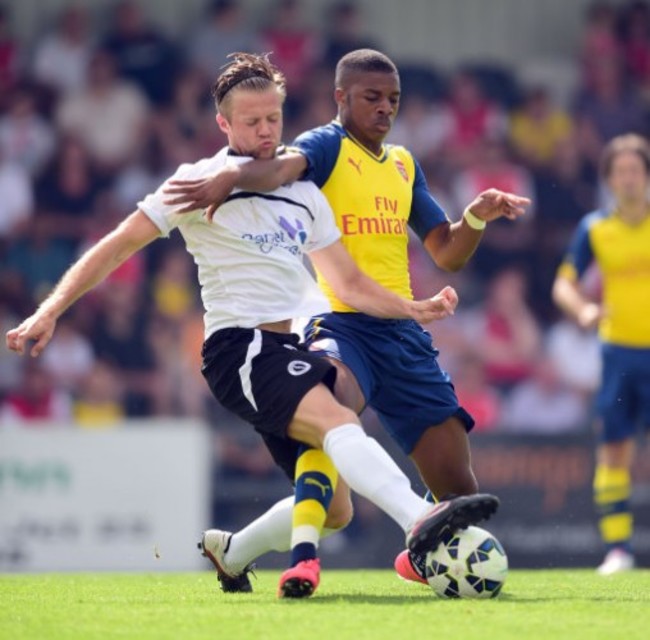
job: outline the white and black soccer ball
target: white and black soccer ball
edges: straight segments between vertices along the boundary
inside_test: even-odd
[[[505,582],[508,571],[508,561],[507,556],[500,542],[489,532],[479,527],[471,526],[466,529],[455,532],[447,539],[439,544],[437,549],[428,553],[426,557],[426,578],[433,591],[442,598],[494,598],[499,594]]]

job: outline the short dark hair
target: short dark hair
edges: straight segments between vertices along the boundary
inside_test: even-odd
[[[601,175],[607,179],[610,175],[613,163],[616,157],[623,153],[636,153],[643,162],[646,171],[650,176],[650,146],[644,136],[631,133],[618,136],[611,139],[605,147],[602,153],[600,165]]]
[[[212,92],[217,110],[222,114],[227,106],[227,98],[234,87],[252,91],[263,91],[271,86],[275,85],[284,97],[286,93],[286,83],[285,78],[281,71],[270,62],[268,54],[255,54],[236,52],[228,55],[232,60],[218,78],[212,88]]]
[[[346,54],[337,63],[335,75],[335,87],[340,88],[344,83],[346,77],[353,73],[362,73],[377,72],[398,74],[397,67],[388,56],[378,51],[371,49],[359,49]]]

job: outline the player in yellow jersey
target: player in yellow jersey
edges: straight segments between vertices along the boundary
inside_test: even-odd
[[[631,545],[633,519],[630,508],[631,481],[630,472],[634,457],[636,432],[640,425],[650,427],[650,323],[647,315],[650,305],[650,147],[643,137],[631,134],[614,138],[603,151],[602,172],[615,199],[612,209],[592,212],[582,220],[576,231],[567,255],[558,272],[553,289],[554,301],[584,329],[598,326],[602,345],[602,381],[597,400],[600,436],[594,480],[594,501],[600,517],[600,532],[608,553],[597,571],[606,575],[633,568],[634,562]],[[580,278],[594,261],[602,273],[603,303],[592,302],[580,289]]]
[[[179,205],[179,212],[206,206],[210,216],[235,187],[254,193],[302,178],[312,180],[321,188],[333,210],[346,247],[362,270],[393,292],[411,298],[407,248],[407,227],[414,229],[435,262],[446,271],[462,268],[477,246],[487,222],[503,216],[513,219],[523,214],[529,200],[492,189],[481,194],[468,206],[461,221],[451,223],[429,192],[423,172],[409,151],[400,146],[384,144],[399,107],[400,85],[397,68],[387,56],[374,50],[358,50],[344,56],[337,65],[335,95],[338,111],[338,120],[301,135],[295,142],[299,152],[270,162],[256,161],[197,181],[178,181],[168,191],[170,204]],[[312,320],[305,334],[312,347],[328,355],[337,367],[336,397],[359,413],[369,404],[400,447],[412,458],[429,489],[439,498],[449,494],[472,495],[479,488],[471,467],[467,433],[475,422],[459,404],[449,377],[439,366],[430,334],[416,323],[397,320],[376,321],[341,301],[317,274],[334,310]],[[242,531],[233,535],[225,559],[233,567],[242,567],[264,551],[288,549],[290,505],[277,506]],[[424,582],[424,557],[402,553],[395,564],[399,574],[408,579]],[[331,517],[339,525],[351,516],[351,507]],[[348,491],[344,483],[339,482],[337,492]]]

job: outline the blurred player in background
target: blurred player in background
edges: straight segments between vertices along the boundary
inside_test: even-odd
[[[177,227],[197,265],[205,314],[205,336],[202,371],[213,394],[224,406],[252,424],[263,437],[276,462],[295,482],[291,568],[281,576],[278,594],[282,597],[309,597],[319,584],[319,563],[315,551],[329,508],[344,510],[349,502],[346,485],[342,498],[335,498],[338,472],[347,485],[379,506],[405,530],[408,548],[421,552],[437,546],[444,532],[478,522],[496,510],[499,501],[488,495],[454,499],[433,507],[412,491],[408,479],[375,440],[366,436],[355,413],[337,402],[332,393],[337,370],[329,363],[306,350],[290,332],[291,318],[327,311],[330,306],[303,263],[303,253],[307,253],[341,298],[366,312],[384,318],[410,318],[425,322],[450,315],[458,302],[454,291],[448,286],[436,297],[418,302],[385,289],[362,273],[344,248],[328,202],[314,184],[304,180],[265,194],[237,191],[221,209],[218,220],[209,221],[201,208],[186,216],[176,214],[173,207],[164,204],[163,186],[142,200],[135,212],[76,261],[36,312],[7,334],[7,347],[19,353],[30,350],[32,357],[40,354],[50,340],[59,317],[86,292],[98,284],[134,253]],[[238,164],[254,158],[274,158],[281,138],[284,77],[262,56],[240,54],[221,75],[214,86],[218,123],[230,144],[212,157],[179,167],[173,177],[189,179],[205,176],[228,164]],[[207,532],[199,546],[215,565],[225,590],[228,579],[241,578],[237,590],[247,590],[248,576],[232,576],[221,570],[220,535]]]
[[[412,297],[408,267],[408,225],[416,232],[436,264],[446,270],[459,270],[475,251],[487,222],[504,216],[513,220],[523,214],[530,200],[495,190],[483,191],[467,208],[461,221],[451,223],[429,192],[423,172],[411,154],[403,147],[384,144],[400,105],[400,81],[396,66],[385,54],[363,48],[345,55],[337,64],[335,95],[338,111],[338,120],[301,135],[295,143],[299,151],[268,162],[253,162],[225,169],[218,174],[193,181],[176,181],[168,191],[170,205],[179,206],[179,212],[205,207],[212,216],[234,187],[259,191],[304,178],[316,182],[332,206],[344,243],[361,269],[388,289],[402,296]],[[319,273],[318,278],[334,312],[320,315],[309,324],[306,335],[312,347],[326,353],[337,369],[336,397],[359,414],[367,404],[373,408],[392,437],[413,460],[426,484],[436,497],[473,494],[479,489],[471,467],[468,433],[475,421],[459,404],[449,377],[439,366],[430,334],[413,321],[377,320],[359,312],[359,306],[342,301]],[[264,551],[288,549],[291,505],[287,499],[230,539],[226,560],[235,571]],[[396,570],[405,579],[424,582],[424,557],[404,552],[396,559]]]
[[[557,274],[553,289],[554,301],[585,330],[598,326],[601,340],[603,365],[601,386],[597,400],[600,442],[598,446],[594,482],[594,501],[600,517],[600,532],[608,553],[597,572],[607,575],[633,568],[635,563],[631,545],[633,518],[630,508],[631,472],[635,450],[635,436],[640,425],[650,426],[650,281],[650,147],[643,137],[632,134],[613,138],[603,151],[601,170],[614,198],[612,209],[596,211],[583,218],[574,235],[567,255]],[[580,279],[594,261],[602,273],[603,289],[602,304],[591,300],[581,290]]]

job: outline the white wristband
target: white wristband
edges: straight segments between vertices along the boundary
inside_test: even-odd
[[[463,213],[463,217],[467,223],[471,228],[475,230],[480,231],[484,230],[486,226],[486,221],[479,218],[472,213],[468,207]]]

